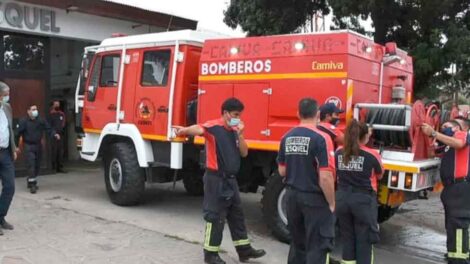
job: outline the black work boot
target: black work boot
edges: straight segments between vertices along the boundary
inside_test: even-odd
[[[226,262],[220,258],[219,254],[215,252],[211,252],[204,250],[204,262],[208,264],[226,264]]]
[[[35,194],[37,192],[38,188],[36,184],[32,184],[30,188],[30,192],[31,194]]]
[[[248,246],[238,247],[236,249],[239,256],[240,263],[241,262],[247,262],[248,260],[253,258],[254,259],[262,257],[267,254],[266,253],[265,250],[261,249],[255,249],[249,245]]]
[[[14,226],[6,221],[7,220],[3,219],[1,220],[0,221],[0,228],[4,229],[5,230],[14,230]]]

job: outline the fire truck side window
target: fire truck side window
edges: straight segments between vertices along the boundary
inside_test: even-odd
[[[95,60],[91,73],[89,81],[88,88],[87,100],[91,102],[95,101],[96,93],[96,89],[98,88],[99,80],[102,58],[101,56],[98,56]]]
[[[118,79],[120,62],[120,55],[118,54],[114,54],[112,55],[108,55],[103,57],[102,61],[101,70],[100,87],[117,87],[118,83]]]
[[[171,54],[171,50],[161,50],[159,51],[150,51],[144,53],[144,60],[142,70],[141,85],[151,87],[158,86],[162,87],[167,86],[168,80],[169,70],[169,66]]]

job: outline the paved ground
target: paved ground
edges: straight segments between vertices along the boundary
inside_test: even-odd
[[[8,220],[15,224],[16,230],[6,232],[5,236],[0,237],[0,264],[21,263],[158,263],[202,263],[201,245],[204,225],[201,215],[201,198],[188,196],[179,182],[176,189],[172,191],[172,184],[149,185],[143,205],[136,207],[120,207],[112,205],[107,198],[101,168],[87,166],[79,166],[71,169],[72,173],[45,176],[40,178],[40,189],[38,194],[32,195],[27,192],[24,178],[17,179],[17,192]],[[382,226],[382,242],[376,251],[376,264],[408,263],[419,264],[442,263],[443,246],[444,236],[439,228],[442,215],[437,198],[433,197],[430,201],[419,201],[407,204],[397,217]],[[257,194],[244,194],[242,198],[251,238],[255,247],[262,247],[268,251],[268,255],[257,263],[286,263],[288,246],[277,241],[271,236],[262,219],[259,201],[261,196]],[[224,251],[222,257],[230,263],[237,263],[236,254],[231,244],[227,231],[222,247]]]

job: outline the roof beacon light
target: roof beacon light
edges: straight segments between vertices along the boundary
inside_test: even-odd
[[[298,51],[303,50],[305,46],[306,45],[302,42],[296,42],[294,46],[294,48]]]
[[[239,48],[237,47],[233,47],[230,49],[230,53],[233,55],[235,55],[239,53]]]

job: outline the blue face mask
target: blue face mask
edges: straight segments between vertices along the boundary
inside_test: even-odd
[[[241,118],[231,118],[229,122],[229,126],[234,127],[239,125],[241,120],[239,119]]]
[[[441,130],[442,135],[443,134],[447,136],[448,136],[452,137],[454,134],[454,132],[451,127],[447,127]]]
[[[2,102],[4,103],[8,103],[10,99],[10,97],[9,96],[5,96],[2,98]]]

